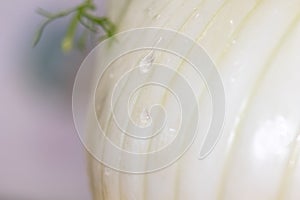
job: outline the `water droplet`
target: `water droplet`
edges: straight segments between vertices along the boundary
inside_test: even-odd
[[[154,52],[152,49],[148,54],[141,59],[139,63],[140,70],[142,73],[146,73],[149,72],[153,63],[155,58],[154,56]]]
[[[151,119],[150,114],[148,110],[149,109],[145,109],[141,112],[140,117],[140,121],[139,125],[142,127],[146,127],[150,125],[151,123]]]
[[[161,15],[157,14],[154,16],[154,19],[158,20],[159,18],[160,20]]]
[[[161,36],[153,46],[150,52],[147,54],[140,60],[139,65],[140,70],[142,73],[146,73],[149,72],[155,59],[155,54],[154,56],[155,51],[154,47],[160,43],[162,39],[162,38]]]
[[[177,130],[173,128],[169,128],[169,132],[174,133],[176,133]]]
[[[198,19],[200,15],[200,13],[198,13],[193,17],[196,19]]]
[[[231,20],[229,21],[232,26],[234,23],[234,22],[235,21]]]
[[[234,39],[230,42],[234,45],[235,45],[237,41]]]

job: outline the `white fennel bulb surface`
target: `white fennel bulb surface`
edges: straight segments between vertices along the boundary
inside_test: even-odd
[[[189,150],[174,164],[156,172],[145,174],[129,174],[116,171],[104,166],[93,158],[89,157],[89,168],[92,192],[95,200],[261,200],[300,200],[300,194],[300,54],[300,0],[147,0],[110,0],[108,4],[108,15],[117,25],[119,32],[135,28],[156,27],[171,29],[185,34],[202,46],[216,65],[223,81],[226,97],[226,118],[221,138],[210,155],[202,160],[198,160],[199,141],[195,141]],[[146,126],[149,121],[148,110],[143,110],[143,106],[161,102],[166,106],[167,111],[177,114],[176,102],[166,90],[154,90],[150,86],[134,96],[134,104],[129,108],[133,119],[137,119]],[[122,139],[115,131],[116,129],[110,117],[109,102],[106,98],[107,94],[102,92],[96,94],[97,115],[106,125],[106,132],[112,140],[129,151],[137,147],[135,141]],[[107,93],[111,92],[113,85],[110,79],[119,78],[127,69],[122,67],[125,63],[129,65],[135,63],[140,54],[136,52],[114,63],[115,68],[111,72],[111,77],[104,80]],[[204,129],[207,129],[211,113],[208,95],[200,95],[205,89],[202,82],[198,87],[192,85],[200,99],[199,104],[203,111],[200,115]],[[172,64],[175,69],[192,76],[186,64],[181,65],[177,57],[156,55],[159,62]],[[154,150],[168,144],[169,138],[160,137],[151,141],[145,141],[139,148],[141,152]],[[90,139],[107,157],[111,153],[105,150],[105,144]],[[170,121],[169,132],[175,131],[179,123],[177,117]],[[120,119],[129,120],[124,113],[120,113]],[[94,125],[90,125],[89,132],[93,132]],[[142,35],[137,40],[144,39]]]

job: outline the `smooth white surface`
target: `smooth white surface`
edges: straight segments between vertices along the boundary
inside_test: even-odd
[[[220,71],[225,84],[228,106],[227,120],[225,125],[223,137],[211,156],[203,161],[197,160],[197,144],[178,162],[169,168],[156,173],[142,176],[120,174],[115,171],[106,176],[103,168],[93,163],[93,176],[102,180],[94,183],[94,192],[96,199],[149,199],[170,199],[243,200],[266,200],[281,199],[296,200],[300,199],[299,184],[300,163],[299,158],[300,113],[299,44],[299,38],[300,17],[299,0],[285,1],[240,1],[236,0],[194,1],[141,1],[137,0],[127,1],[119,4],[117,0],[112,2],[108,12],[114,21],[119,24],[120,30],[148,26],[156,26],[174,29],[190,35],[206,49]],[[145,94],[140,100],[148,98],[151,93]],[[103,112],[104,120],[109,111]],[[123,16],[119,15],[123,10]],[[109,129],[113,135],[113,129]]]

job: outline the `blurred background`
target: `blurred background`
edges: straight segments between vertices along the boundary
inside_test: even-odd
[[[69,18],[65,18],[55,21],[47,27],[41,41],[36,48],[31,48],[35,32],[44,18],[35,13],[38,7],[54,12],[77,5],[80,1],[74,1],[62,0],[58,1],[48,0],[10,0],[1,2],[0,11],[0,21],[1,25],[0,36],[0,81],[0,163],[0,200],[90,200],[89,183],[86,170],[85,151],[78,137],[73,123],[71,105],[71,97],[74,78],[81,62],[95,43],[91,42],[84,51],[75,50],[69,53],[63,53],[60,49],[60,42],[65,33]],[[97,12],[104,12],[101,4]]]

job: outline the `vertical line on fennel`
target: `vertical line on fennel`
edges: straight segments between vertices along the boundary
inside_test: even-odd
[[[285,168],[280,182],[278,191],[277,200],[282,200],[287,199],[287,194],[289,190],[293,174],[295,171],[297,164],[299,160],[300,154],[300,133],[297,133],[295,136],[291,145],[289,154]],[[300,128],[296,129],[299,130],[299,129]]]

